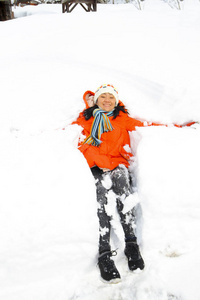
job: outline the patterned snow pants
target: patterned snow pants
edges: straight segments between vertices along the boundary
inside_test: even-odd
[[[120,165],[112,171],[104,172],[96,166],[91,169],[93,175],[95,179],[96,189],[97,196],[98,208],[97,212],[99,220],[99,252],[100,254],[106,251],[111,251],[110,242],[111,223],[112,217],[106,212],[106,206],[108,203],[108,198],[107,196],[109,191],[112,190],[116,196],[116,206],[120,217],[120,221],[124,232],[125,237],[125,241],[137,241],[134,232],[133,225],[135,217],[134,216],[134,209],[129,211],[124,214],[123,212],[124,205],[122,199],[124,199],[131,194],[132,189],[131,188],[130,175],[128,169],[124,165]],[[104,184],[105,176],[109,176],[111,183],[109,187]]]

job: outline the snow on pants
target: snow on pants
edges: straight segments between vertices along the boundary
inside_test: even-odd
[[[97,213],[99,218],[99,233],[100,231],[99,240],[99,253],[111,250],[110,245],[110,238],[111,224],[112,216],[108,215],[106,211],[106,206],[108,202],[107,194],[111,190],[115,193],[116,197],[116,206],[120,217],[120,221],[124,232],[125,237],[125,241],[135,241],[136,239],[134,232],[133,226],[134,220],[134,209],[131,210],[123,214],[123,210],[124,206],[122,199],[124,199],[131,194],[131,190],[130,175],[127,168],[123,165],[119,165],[118,167],[113,170],[105,172],[97,167],[90,168],[95,179],[97,197],[98,207]],[[108,174],[111,180],[111,185],[109,188],[105,186],[104,179]]]

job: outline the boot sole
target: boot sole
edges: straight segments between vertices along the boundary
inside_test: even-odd
[[[135,272],[136,271],[138,273],[140,273],[140,270],[142,272],[144,270],[145,266],[144,264],[141,266],[136,267],[138,268],[133,268],[133,269],[129,267],[129,262],[127,258],[127,260],[129,269],[131,272]],[[138,262],[137,260],[136,262]]]
[[[121,278],[116,278],[109,281],[105,280],[101,277],[100,279],[103,283],[110,284],[117,284],[121,282]]]

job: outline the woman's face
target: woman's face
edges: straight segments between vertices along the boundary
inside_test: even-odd
[[[100,108],[104,110],[105,111],[109,112],[113,110],[115,106],[116,102],[116,99],[112,94],[108,93],[104,93],[102,94],[98,97],[97,104],[99,107]]]

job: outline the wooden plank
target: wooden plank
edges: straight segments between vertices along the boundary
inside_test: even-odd
[[[93,4],[94,2],[94,0],[63,0],[62,3],[70,2],[77,3],[84,3]]]
[[[79,3],[86,12],[89,12],[91,9],[91,4],[90,3],[88,4],[84,3],[85,4],[88,6],[86,8],[83,4],[83,3],[80,3]]]

